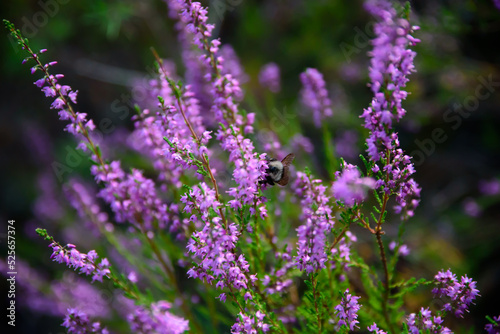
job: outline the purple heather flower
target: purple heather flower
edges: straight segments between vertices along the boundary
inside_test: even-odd
[[[360,152],[357,146],[358,136],[357,131],[348,130],[341,133],[336,137],[334,141],[335,145],[335,151],[338,157],[342,157],[347,160],[354,159],[358,157]]]
[[[134,312],[127,317],[132,331],[136,333],[149,334],[180,334],[189,330],[189,325],[188,321],[169,312],[171,304],[165,301],[158,301],[158,302],[151,304],[149,308],[141,306],[136,306]]]
[[[92,275],[92,281],[98,281],[102,282],[103,277],[109,277],[110,273],[108,260],[104,257],[98,265],[97,261],[98,255],[94,250],[89,251],[87,254],[81,253],[77,250],[75,245],[68,244],[64,247],[55,242],[54,242],[49,245],[53,251],[51,258],[54,261],[65,264],[69,267],[75,270],[79,269],[81,274]]]
[[[446,327],[442,326],[443,320],[440,316],[436,316],[432,317],[431,311],[422,307],[418,314],[413,313],[408,316],[406,322],[410,334],[418,334],[422,332],[428,333],[439,334],[452,334],[451,330]]]
[[[277,93],[281,90],[280,77],[280,70],[279,66],[275,63],[270,62],[262,67],[259,73],[259,81],[262,86],[269,89],[272,93]]]
[[[249,265],[244,256],[235,254],[236,246],[240,233],[237,226],[233,223],[229,223],[227,227],[222,225],[222,218],[218,216],[213,217],[211,212],[218,212],[221,205],[216,199],[215,191],[207,186],[204,182],[200,184],[181,197],[181,201],[186,204],[184,211],[191,215],[190,220],[195,222],[195,227],[203,226],[203,230],[194,232],[187,246],[188,251],[193,254],[195,258],[199,259],[199,263],[188,270],[188,277],[193,278],[197,278],[210,284],[215,280],[217,288],[223,288],[229,286],[238,290],[243,289],[248,289],[249,279],[247,275],[249,271]],[[224,294],[220,299],[226,299]]]
[[[333,228],[332,209],[328,204],[330,200],[326,193],[327,188],[321,184],[321,180],[316,179],[312,181],[311,177],[301,172],[297,172],[297,176],[294,185],[295,193],[301,201],[302,214],[301,219],[305,223],[297,228],[298,236],[298,240],[297,245],[298,251],[294,261],[300,270],[305,270],[309,273],[324,268],[327,257],[325,248],[326,240],[326,234]]]
[[[112,228],[112,224],[108,222],[108,214],[102,211],[100,207],[95,200],[95,193],[91,193],[87,186],[75,179],[71,179],[64,187],[64,192],[69,202],[76,210],[81,219],[85,219],[86,227],[90,229],[98,237],[100,227]],[[92,224],[86,223],[89,218]]]
[[[484,329],[486,330],[487,334],[500,334],[500,315],[496,317],[493,317],[493,321],[497,323],[490,323],[486,325]],[[500,10],[500,5],[499,8]]]
[[[215,298],[218,298],[221,302],[225,303],[226,301],[227,296],[226,295],[225,293],[221,293],[218,297]]]
[[[40,193],[33,206],[33,212],[36,216],[36,217],[42,221],[58,221],[63,217],[64,213],[63,206],[59,197],[58,190],[58,186],[53,174],[52,171],[43,171],[37,178],[37,186]]]
[[[338,326],[347,326],[352,332],[359,322],[357,319],[358,315],[357,314],[361,306],[358,302],[359,296],[354,296],[349,293],[349,288],[344,293],[340,304],[335,307],[335,309],[338,313],[337,314],[338,319],[339,317]]]
[[[105,328],[101,328],[101,324],[98,322],[91,322],[87,314],[76,309],[69,308],[65,317],[64,321],[61,325],[67,328],[68,333],[73,334],[85,334],[90,333],[109,334],[109,331]]]
[[[168,207],[158,197],[153,181],[144,177],[141,170],[133,169],[130,174],[125,174],[120,165],[120,161],[114,161],[101,167],[96,165],[92,166],[91,171],[94,175],[97,183],[104,183],[104,188],[99,192],[99,196],[108,203],[115,214],[116,221],[120,223],[125,222],[129,222],[142,231],[149,231],[153,229],[153,223],[157,222],[159,228],[168,228],[170,232],[177,232],[181,227],[178,217],[173,217]],[[183,234],[178,232],[177,237],[182,238]]]
[[[436,286],[432,291],[434,295],[434,298],[441,298],[449,301],[442,307],[442,311],[453,311],[456,317],[463,317],[464,312],[468,312],[468,308],[479,294],[479,290],[475,288],[477,283],[466,275],[461,277],[460,282],[450,270],[445,271],[447,272],[441,271],[435,276]]]
[[[314,147],[310,139],[306,137],[299,133],[293,136],[290,140],[289,144],[293,152],[297,152],[300,150],[302,150],[307,153],[313,153],[314,149]]]
[[[366,197],[368,190],[375,188],[376,182],[373,178],[367,177],[362,177],[360,172],[356,166],[347,163],[342,172],[337,170],[336,175],[336,179],[332,185],[332,194],[335,199],[339,200],[348,207],[351,207],[355,204],[361,203]]]
[[[265,318],[265,314],[258,310],[254,316],[250,316],[240,312],[238,316],[237,322],[231,327],[231,333],[233,334],[256,333],[258,333],[259,330],[265,333],[269,331],[270,327],[269,325],[263,322],[264,318]]]
[[[233,172],[233,178],[238,186],[230,188],[228,192],[234,199],[229,201],[229,205],[234,209],[238,209],[245,205],[249,205],[258,204],[258,213],[263,220],[267,213],[266,208],[262,203],[258,194],[259,188],[259,182],[264,176],[268,167],[266,159],[266,154],[258,154],[254,152],[254,147],[252,141],[242,135],[235,134],[229,128],[225,132],[219,131],[217,135],[217,139],[222,139],[221,147],[230,153],[229,160],[235,164],[235,169]],[[253,214],[256,213],[252,207],[249,211]]]
[[[289,287],[293,284],[293,281],[288,277],[287,273],[295,267],[295,263],[292,260],[292,256],[291,254],[293,249],[291,245],[287,245],[286,249],[282,252],[277,252],[274,257],[279,261],[276,267],[271,269],[270,275],[265,275],[261,280],[263,286],[265,286],[264,291],[268,294],[285,293]]]
[[[253,132],[253,124],[255,116],[252,112],[245,117],[238,113],[238,98],[241,94],[240,83],[233,75],[231,71],[224,67],[224,60],[219,53],[220,40],[216,39],[210,40],[214,26],[207,23],[207,10],[198,2],[182,1],[182,9],[179,17],[192,36],[194,45],[204,52],[200,58],[212,70],[205,78],[211,83],[213,103],[211,109],[215,122],[221,124],[216,134],[217,140],[221,142],[221,147],[229,153],[229,160],[235,164],[233,176],[238,186],[229,189],[229,194],[235,198],[228,203],[234,208],[239,208],[245,205],[257,206],[257,211],[263,218],[266,214],[265,207],[258,193],[258,181],[264,177],[267,166],[264,155],[259,155],[254,152],[253,143],[242,135]]]
[[[69,102],[76,104],[76,100],[78,91],[73,90],[69,85],[60,85],[59,80],[65,76],[60,74],[52,75],[48,73],[49,68],[56,64],[56,62],[50,62],[46,64],[42,64],[38,56],[28,49],[31,55],[31,57],[37,64],[33,67],[31,71],[33,75],[37,70],[41,70],[45,75],[41,78],[33,83],[42,90],[47,98],[54,98],[50,108],[58,111],[60,120],[69,121],[69,123],[65,128],[65,130],[82,140],[89,132],[94,130],[95,126],[92,120],[87,120],[87,114],[78,112],[73,110]],[[84,150],[86,150],[85,145],[78,145]]]
[[[406,256],[409,255],[410,251],[410,250],[407,245],[403,244],[398,246],[399,245],[395,242],[397,241],[391,241],[389,244],[389,248],[392,252],[393,251],[398,247],[398,251],[397,249],[398,254],[402,256]]]
[[[163,113],[153,114],[146,108],[139,115],[132,117],[135,122],[136,130],[133,134],[135,147],[139,151],[145,153],[152,159],[154,168],[159,172],[159,180],[163,183],[162,187],[165,191],[168,186],[181,187],[180,178],[186,168],[197,168],[190,158],[191,153],[200,156],[202,152],[209,153],[208,149],[204,146],[210,137],[206,137],[202,144],[194,140],[191,132],[183,117],[185,116],[197,136],[202,136],[206,131],[200,115],[198,100],[194,96],[189,85],[185,86],[178,101],[174,96],[170,85],[164,77],[170,74],[162,67],[158,79],[154,81],[153,95],[162,99],[159,106],[163,109]],[[188,159],[177,159],[179,154]],[[165,142],[164,137],[168,139],[170,143]]]
[[[83,312],[90,317],[110,318],[111,313],[108,305],[108,301],[100,290],[86,280],[76,276],[72,273],[65,273],[61,280],[51,283],[51,294],[47,296],[58,303],[57,308],[64,314],[70,305],[78,305],[78,310]]]
[[[473,217],[477,217],[481,214],[481,209],[477,202],[474,199],[470,198],[465,198],[462,204],[464,211],[468,216]]]
[[[273,130],[265,130],[258,131],[257,138],[264,151],[270,156],[275,157],[283,157],[287,155],[291,150],[284,149],[277,134]]]
[[[349,270],[348,264],[350,263],[351,259],[351,251],[350,253],[352,243],[357,241],[357,237],[350,231],[346,231],[345,235],[331,251],[332,256],[336,259],[331,263],[335,265],[335,261],[343,265],[346,272]]]
[[[97,147],[91,138],[91,134],[95,127],[92,120],[87,120],[85,113],[75,112],[69,101],[76,103],[76,95],[77,91],[73,91],[68,85],[61,86],[58,81],[63,75],[49,75],[48,68],[54,64],[42,65],[36,54],[29,50],[31,56],[38,64],[34,67],[44,72],[45,76],[34,83],[41,88],[48,87],[44,90],[47,95],[47,88],[51,93],[47,96],[57,96],[51,107],[57,109],[61,120],[69,120],[66,130],[82,140],[78,147],[85,151],[91,148],[91,159],[98,164],[91,166],[91,171],[98,183],[104,182],[104,187],[99,194],[111,207],[116,216],[116,220],[120,222],[129,221],[141,230],[144,229],[151,230],[153,221],[158,221],[159,228],[169,227],[171,231],[177,230],[179,223],[174,219],[170,219],[167,207],[157,196],[154,182],[144,177],[141,171],[133,170],[132,174],[126,175],[121,169],[119,162],[113,162],[109,164],[104,163]]]
[[[489,180],[483,180],[479,182],[479,190],[482,194],[487,195],[496,195],[500,193],[500,180],[496,179],[493,179]]]
[[[315,125],[319,128],[323,120],[328,117],[332,116],[331,102],[328,97],[328,93],[323,76],[319,71],[313,68],[307,68],[306,71],[300,74],[300,78],[303,86],[301,93],[301,98],[304,105],[312,110]]]
[[[228,44],[223,44],[220,49],[220,55],[224,62],[224,66],[221,72],[223,74],[229,74],[239,82],[242,84],[246,83],[248,80],[248,76],[245,72],[236,53],[232,47],[232,46]],[[241,96],[236,97],[240,100],[244,97],[241,93]]]
[[[370,54],[371,58],[370,74],[371,86],[374,96],[370,106],[363,112],[364,125],[370,132],[367,142],[369,159],[377,164],[382,164],[383,168],[376,165],[384,174],[389,175],[388,181],[381,181],[377,186],[387,193],[395,193],[397,204],[395,208],[397,213],[403,213],[403,219],[413,215],[413,210],[418,204],[420,189],[414,180],[409,177],[415,172],[409,157],[399,148],[400,144],[396,133],[393,129],[393,125],[405,115],[406,111],[402,106],[402,102],[408,94],[404,89],[408,80],[408,75],[415,71],[413,60],[416,53],[407,47],[420,42],[410,34],[419,27],[412,27],[407,20],[399,17],[389,1],[385,0],[368,0],[365,4],[366,9],[378,20],[374,27],[376,38],[372,41],[373,49]]]
[[[386,334],[388,333],[378,328],[377,324],[374,322],[372,325],[367,327],[368,330],[374,334]]]

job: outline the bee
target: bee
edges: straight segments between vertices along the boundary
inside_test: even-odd
[[[267,175],[265,180],[258,181],[261,184],[268,184],[272,186],[276,183],[284,187],[289,181],[289,167],[293,161],[295,157],[293,153],[289,153],[282,161],[280,161],[274,158],[268,159],[268,168],[266,171]]]

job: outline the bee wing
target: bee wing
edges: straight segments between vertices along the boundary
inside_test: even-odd
[[[277,183],[282,186],[285,186],[289,181],[289,170],[288,172],[289,167],[284,164],[282,165],[284,165],[282,177]]]
[[[290,165],[293,161],[295,157],[296,156],[292,153],[289,154],[281,161],[284,167],[286,167]]]

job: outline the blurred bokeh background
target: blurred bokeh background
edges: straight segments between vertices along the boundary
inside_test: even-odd
[[[408,113],[398,129],[403,149],[414,157],[417,171],[415,177],[422,188],[422,201],[414,217],[406,223],[406,243],[411,251],[400,266],[406,274],[430,279],[438,270],[450,268],[459,275],[467,274],[477,281],[481,296],[461,324],[464,332],[481,332],[486,316],[500,315],[500,113],[500,12],[491,0],[429,1],[412,1],[412,22],[422,28],[414,35],[422,41],[417,47],[416,68],[407,89],[411,93],[405,104]],[[323,139],[299,104],[300,74],[306,67],[314,67],[324,74],[335,114],[328,122],[333,137],[331,143],[348,162],[358,163],[357,155],[364,150],[360,115],[372,98],[367,84],[372,20],[363,9],[363,1],[215,0],[203,4],[210,6],[210,21],[217,24],[216,33],[223,42],[232,46],[247,76],[243,106],[248,112],[257,112],[257,122],[265,129],[275,109],[293,115],[294,126],[278,132],[280,141],[288,142],[298,129],[311,140],[315,151],[298,159],[297,168],[309,167],[319,177],[331,181],[334,173],[326,167]],[[85,1],[57,0],[20,0],[0,2],[1,17],[11,20],[30,39],[34,49],[48,48],[45,60],[58,60],[56,70],[65,75],[65,82],[79,90],[78,108],[96,121],[110,119],[103,141],[104,148],[130,165],[143,168],[144,162],[125,139],[134,126],[130,118],[116,108],[126,106],[135,82],[145,77],[153,64],[152,46],[164,57],[175,62],[178,74],[184,73],[175,32],[165,2],[158,0]],[[34,228],[51,226],[62,236],[82,235],[96,248],[92,233],[72,227],[79,218],[66,202],[62,184],[75,177],[90,180],[89,163],[74,151],[74,139],[64,129],[56,114],[49,109],[50,103],[37,88],[27,66],[21,65],[22,53],[3,29],[0,56],[0,98],[1,258],[5,255],[6,220],[15,218],[17,233],[17,257],[41,273],[29,275],[19,269],[20,277],[43,275],[45,282],[63,278],[48,258],[50,253],[45,242],[34,235]],[[49,305],[37,301],[33,292],[33,300],[19,306],[16,331],[27,333],[60,333],[61,315]],[[259,85],[258,74],[262,66],[273,61],[281,68],[282,90],[274,95]],[[59,179],[53,169],[54,162],[68,162],[68,155],[77,161]],[[408,307],[414,311],[425,304],[429,295],[422,293],[408,299]],[[21,285],[19,289],[29,292],[29,287]]]

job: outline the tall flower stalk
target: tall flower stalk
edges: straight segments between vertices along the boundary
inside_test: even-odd
[[[185,67],[184,80],[179,80],[170,61],[164,60],[154,51],[158,71],[147,87],[147,98],[134,116],[133,146],[152,166],[144,171],[135,168],[125,169],[125,162],[106,160],[94,139],[95,124],[85,113],[76,112],[77,91],[61,83],[63,76],[50,74],[56,62],[43,63],[39,56],[47,50],[34,53],[28,42],[12,24],[6,23],[12,34],[34,63],[31,73],[44,75],[34,82],[52,102],[51,106],[67,124],[64,129],[80,141],[78,147],[88,153],[93,163],[91,173],[100,187],[97,197],[109,205],[109,216],[79,182],[71,182],[66,189],[67,197],[80,216],[88,216],[114,248],[93,244],[88,252],[79,251],[85,244],[59,243],[42,228],[36,231],[49,242],[54,261],[65,265],[96,285],[108,281],[129,299],[117,310],[133,332],[154,334],[196,332],[217,332],[230,329],[231,333],[315,333],[346,332],[365,327],[372,333],[420,332],[447,333],[448,329],[442,325],[446,315],[464,316],[479,295],[476,282],[464,274],[460,280],[450,271],[439,272],[432,281],[409,279],[397,274],[398,253],[403,255],[402,228],[397,240],[384,241],[390,200],[396,201],[395,216],[409,219],[418,203],[420,189],[412,177],[414,170],[411,159],[401,148],[395,126],[406,113],[402,105],[408,94],[405,90],[409,75],[415,71],[413,61],[416,54],[410,48],[418,42],[406,16],[401,18],[388,0],[368,0],[365,7],[376,19],[369,75],[373,99],[361,116],[368,131],[366,158],[361,156],[365,169],[350,164],[339,157],[340,169],[332,151],[326,155],[329,165],[326,171],[336,179],[328,184],[307,170],[302,172],[293,165],[283,169],[291,180],[289,188],[266,185],[263,181],[272,174],[279,178],[280,163],[258,151],[259,146],[277,157],[291,152],[282,147],[277,133],[265,140],[252,141],[256,114],[242,112],[240,104],[244,96],[241,84],[245,77],[233,51],[214,36],[214,25],[208,22],[208,9],[192,0],[167,0],[170,18],[175,19]],[[315,125],[323,128],[324,143],[330,143],[330,129],[325,120],[333,115],[326,83],[318,70],[309,68],[296,79],[304,86],[298,96],[311,111]],[[71,333],[108,333],[105,316],[94,321],[96,315],[76,306],[68,309],[63,325]],[[404,295],[418,286],[435,283],[434,296],[446,302],[439,311],[423,307],[417,313],[404,314]],[[274,92],[280,91],[279,68],[270,63],[260,74],[260,84]],[[356,242],[361,235],[352,233],[356,223],[375,238],[374,247],[382,263],[366,251],[368,242]],[[312,142],[297,134],[288,145],[302,144],[304,150],[311,154]],[[137,273],[119,257],[125,254],[144,263]],[[117,237],[130,238],[120,246]],[[368,206],[370,193],[376,205]],[[128,275],[118,274],[123,265]],[[386,253],[386,242],[393,251]],[[113,227],[111,221],[124,225]],[[496,321],[488,329],[495,330]],[[181,317],[174,314],[178,308]]]

